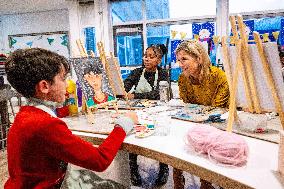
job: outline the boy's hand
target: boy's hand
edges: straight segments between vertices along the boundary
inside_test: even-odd
[[[133,120],[134,124],[138,124],[138,117],[136,113],[131,111],[128,112],[124,114],[126,115],[123,116],[130,117],[128,118],[132,119],[132,122]]]
[[[126,135],[129,134],[132,129],[133,129],[134,125],[138,123],[138,117],[135,112],[129,112],[125,113],[123,116],[119,117],[116,121],[115,119],[115,124],[119,126],[125,131]]]

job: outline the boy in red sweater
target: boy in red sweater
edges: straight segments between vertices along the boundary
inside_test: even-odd
[[[63,121],[56,117],[54,112],[57,103],[61,103],[65,101],[66,83],[66,76],[70,69],[67,60],[62,56],[50,51],[38,48],[33,49],[17,50],[9,56],[5,66],[8,81],[16,90],[28,99],[28,105],[21,107],[8,134],[8,145],[7,149],[8,155],[8,168],[10,177],[5,184],[5,189],[27,189],[36,188],[34,189],[60,188],[62,182],[66,171],[67,162],[95,171],[104,171],[111,163],[118,151],[124,139],[133,127],[134,123],[138,123],[136,113],[130,112],[116,120],[116,125],[111,133],[99,147],[95,147],[89,143],[72,134]]]

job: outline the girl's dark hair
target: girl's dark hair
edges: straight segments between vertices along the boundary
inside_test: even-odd
[[[146,50],[152,48],[156,55],[157,56],[161,58],[167,53],[167,47],[163,44],[153,44],[149,46]]]
[[[54,52],[45,49],[37,48],[33,48],[29,49],[20,49],[13,52],[8,58],[5,65],[5,70],[7,75],[7,79],[12,86],[14,88],[20,93],[24,96],[28,98],[30,97],[34,97],[35,93],[35,88],[38,83],[42,80],[48,81],[52,84],[55,76],[62,70],[62,65],[65,69],[66,74],[70,71],[70,67],[66,58]]]

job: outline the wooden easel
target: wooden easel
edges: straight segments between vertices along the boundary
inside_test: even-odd
[[[268,63],[268,61],[263,48],[262,41],[261,41],[259,33],[255,32],[253,32],[255,43],[256,41],[257,48],[260,55],[262,66],[263,64],[265,74],[268,79],[268,84],[271,91],[275,106],[276,111],[279,115],[282,127],[284,130],[284,112],[283,112],[281,103],[280,98],[278,92],[276,88],[275,81],[274,83],[272,72],[270,67]]]
[[[230,91],[230,97],[229,116],[227,128],[227,131],[232,132],[234,122],[237,118],[236,113],[236,94],[238,82],[239,73],[241,72],[244,81],[245,93],[248,104],[248,111],[252,113],[260,113],[262,112],[258,95],[253,71],[252,66],[252,57],[249,51],[248,44],[248,37],[245,33],[245,26],[242,17],[238,15],[237,17],[240,36],[238,35],[237,31],[235,18],[232,16],[230,16],[230,20],[232,28],[233,33],[233,37],[234,43],[236,47],[237,53],[237,61],[236,66],[233,74],[230,66],[230,61],[228,53],[228,47],[226,43],[226,37],[223,37],[222,40],[223,51],[224,63],[227,67],[226,74],[228,79]],[[268,80],[269,87],[272,93],[273,100],[275,105],[275,109],[279,115],[282,126],[284,129],[284,116],[281,103],[277,89],[274,80],[272,76],[273,75],[268,63],[268,61],[265,55],[259,34],[256,32],[254,32],[254,36],[258,51],[260,55],[261,61],[263,65],[264,71]],[[231,78],[232,73],[234,78]]]
[[[125,90],[124,89],[124,85],[121,74],[119,64],[115,58],[112,52],[108,53],[110,54],[110,57],[113,61],[115,65],[114,68],[116,70],[111,70],[110,67],[110,65],[107,59],[106,54],[104,48],[104,46],[102,42],[98,42],[98,44],[97,44],[100,56],[101,59],[103,63],[107,74],[110,79],[111,77],[111,72],[117,72],[119,79],[114,81],[115,80],[111,79],[109,80],[111,87],[112,90],[115,96],[118,94],[118,90],[117,92],[115,87],[116,83],[122,90],[123,88],[123,94],[126,98],[127,104],[129,104],[129,100],[127,98],[127,94]]]

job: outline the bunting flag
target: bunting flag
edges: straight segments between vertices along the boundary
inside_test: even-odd
[[[51,45],[54,41],[54,39],[52,38],[47,38],[49,45]]]
[[[195,40],[199,40],[199,35],[195,34],[194,33],[194,38]]]
[[[31,48],[33,44],[33,42],[31,41],[29,42],[27,42],[26,45],[30,47],[28,48]]]
[[[17,40],[13,38],[11,38],[10,42],[10,46],[13,47],[13,45],[17,43]]]
[[[262,34],[263,38],[263,42],[269,42],[270,41],[269,38],[269,33],[266,33]]]
[[[276,32],[272,32],[272,34],[276,42],[278,40],[279,34],[281,32],[277,31],[274,31]]]
[[[176,36],[178,32],[179,31],[171,30],[171,37],[173,40]]]
[[[56,32],[52,33],[40,33],[36,34],[34,33],[30,34],[16,35],[12,36],[12,35],[9,36],[9,40],[10,50],[13,51],[17,49],[30,48],[43,48],[49,50],[50,50],[66,57],[69,57],[69,53],[68,44],[69,43],[68,36],[67,32]]]
[[[182,40],[186,37],[187,33],[185,32],[180,32],[181,40]]]
[[[67,47],[68,45],[68,36],[66,34],[60,37],[62,41],[61,44]]]
[[[219,41],[220,37],[221,36],[213,36],[213,41],[215,46],[218,46]]]

